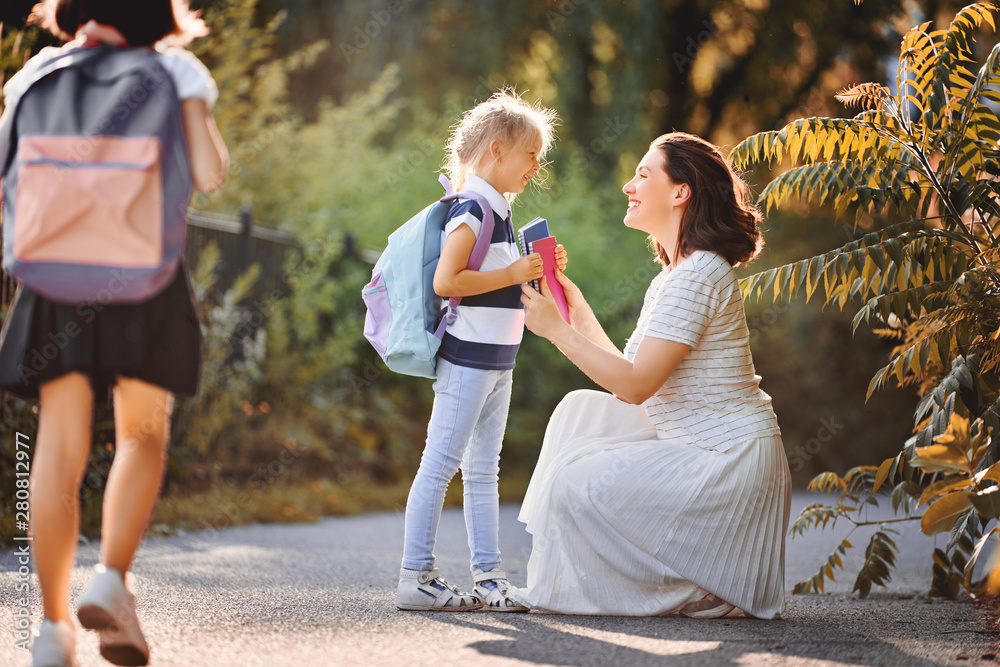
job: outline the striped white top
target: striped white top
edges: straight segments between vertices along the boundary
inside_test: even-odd
[[[756,375],[751,355],[742,298],[735,273],[725,258],[713,252],[697,251],[656,276],[647,291],[637,327],[626,345],[625,356],[632,361],[643,337],[648,336],[687,344],[692,348],[661,388],[643,406],[661,441],[673,441],[715,450],[728,448],[735,441],[780,434],[770,397],[759,387],[760,376]]]
[[[513,285],[483,294],[464,297],[457,309],[455,321],[448,326],[438,354],[442,358],[458,365],[487,370],[513,370],[516,355],[523,335],[524,315],[520,285]],[[506,199],[486,181],[471,173],[467,178],[465,189],[481,194],[491,206],[494,217],[494,230],[490,245],[480,271],[488,271],[506,268],[520,257],[510,218],[510,206]],[[483,213],[474,201],[460,199],[451,209],[441,236],[442,247],[450,234],[464,224],[469,226],[478,238],[482,225]]]

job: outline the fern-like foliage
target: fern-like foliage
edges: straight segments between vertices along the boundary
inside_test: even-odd
[[[854,546],[849,539],[857,528],[874,524],[864,518],[867,506],[878,506],[877,495],[888,493],[882,482],[889,476],[882,466],[858,466],[847,472],[843,477],[831,472],[822,473],[810,481],[809,490],[818,493],[838,495],[837,501],[829,505],[818,503],[805,507],[793,523],[789,533],[794,537],[812,529],[836,529],[838,521],[853,524],[851,529],[813,576],[794,585],[792,594],[824,592],[826,581],[835,581],[835,570],[844,568],[843,555]],[[873,584],[884,585],[889,579],[889,571],[895,562],[895,544],[889,536],[895,530],[885,527],[885,522],[873,522],[879,525],[867,548],[865,561],[858,573],[853,591],[864,597],[868,595]],[[915,501],[920,488],[910,480],[904,480],[891,489],[890,495],[898,513],[901,504],[905,512],[909,504],[900,501],[896,496],[906,496]],[[913,476],[916,472],[904,464],[902,474]],[[906,516],[892,521],[909,520],[918,518]]]
[[[891,579],[891,570],[895,565],[897,546],[889,534],[899,534],[896,530],[881,525],[872,536],[865,554],[865,561],[860,569],[852,591],[859,593],[859,597],[863,598],[868,596],[873,584],[883,586]]]
[[[740,170],[755,164],[789,165],[763,189],[758,202],[766,213],[794,199],[832,208],[837,216],[874,224],[874,231],[833,251],[752,275],[740,282],[745,299],[783,301],[822,294],[826,304],[859,304],[852,326],[865,324],[896,342],[888,363],[873,375],[867,396],[890,383],[916,388],[921,397],[914,414],[914,434],[895,456],[873,470],[854,469],[852,482],[831,473],[814,479],[814,490],[841,494],[841,504],[810,507],[793,525],[793,534],[846,519],[860,525],[851,512],[885,492],[894,511],[908,515],[930,488],[936,494],[920,518],[922,529],[929,534],[951,532],[934,574],[935,590],[951,595],[980,550],[972,548],[981,523],[1000,517],[1000,473],[993,438],[1000,430],[1000,201],[1000,121],[995,110],[1000,100],[1000,43],[976,59],[976,33],[995,28],[996,4],[979,1],[960,10],[946,29],[933,29],[929,22],[912,28],[902,39],[895,91],[874,82],[844,88],[835,97],[858,114],[850,118],[802,118],[778,130],[753,135],[735,147],[728,158]],[[888,579],[896,551],[888,529],[881,526],[872,538],[854,589],[863,596]],[[801,590],[818,590],[834,566],[830,560]]]
[[[853,548],[853,545],[845,538],[828,557],[827,561],[813,577],[809,579],[795,584],[793,588],[793,594],[809,593],[813,591],[818,592],[824,592],[825,580],[835,581],[835,577],[834,573],[836,568],[843,568],[843,561],[841,556],[846,554],[847,549]]]
[[[793,536],[803,534],[809,529],[818,528],[825,529],[829,523],[831,529],[835,527],[838,519],[847,516],[854,509],[843,505],[832,506],[821,504],[811,504],[801,510],[799,515],[790,528],[790,532]]]
[[[977,529],[967,533],[963,533],[956,543],[950,554],[945,550],[935,549],[933,554],[932,583],[929,593],[932,597],[940,597],[952,600],[958,596],[964,587],[970,587],[966,577],[971,575],[971,569],[978,554],[974,548],[975,538],[980,537]]]

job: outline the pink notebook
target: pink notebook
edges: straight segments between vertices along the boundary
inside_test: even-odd
[[[556,276],[557,267],[555,258],[556,240],[554,236],[549,236],[531,242],[530,246],[532,251],[540,254],[543,261],[543,275],[560,313],[565,321],[569,324],[570,320],[568,308],[563,289]]]

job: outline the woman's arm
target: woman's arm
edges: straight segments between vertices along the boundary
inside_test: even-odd
[[[463,297],[481,294],[536,279],[541,277],[543,269],[541,256],[536,253],[522,257],[505,268],[489,271],[469,270],[467,266],[477,238],[475,232],[466,224],[462,224],[449,234],[443,247],[433,280],[434,292],[442,297]]]
[[[223,184],[228,168],[228,152],[205,100],[196,97],[182,100],[182,115],[190,162],[193,188],[206,194],[216,191]]]
[[[622,351],[610,338],[605,331],[580,290],[562,271],[562,266],[557,273],[557,278],[562,286],[569,310],[571,324],[573,328],[598,346],[623,357]],[[545,296],[550,296],[549,290],[543,277],[542,284],[542,289]]]
[[[600,344],[577,329],[577,323],[571,326],[563,321],[551,299],[525,286],[522,301],[525,305],[526,327],[535,333],[553,342],[559,350],[597,384],[629,403],[640,404],[652,396],[662,386],[692,348],[682,343],[647,336],[642,339],[633,361],[628,361],[618,350]],[[571,320],[575,317],[571,309]]]

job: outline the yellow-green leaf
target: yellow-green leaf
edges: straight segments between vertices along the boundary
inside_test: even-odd
[[[971,589],[971,578],[977,560],[982,550],[985,545],[993,535],[1000,531],[1000,526],[996,526],[980,538],[967,562],[964,573],[965,577],[965,585],[966,589]]]
[[[911,465],[930,473],[935,472],[968,472],[968,460],[954,449],[945,444],[935,444],[924,447],[915,448],[915,457],[910,461]]]
[[[975,493],[970,496],[970,501],[976,508],[981,517],[990,519],[1000,517],[1000,486],[993,486],[988,489]]]
[[[996,463],[988,469],[986,471],[981,478],[977,479],[977,482],[981,482],[983,480],[991,480],[1000,483],[1000,463]]]
[[[972,494],[966,491],[956,491],[943,496],[931,504],[921,517],[921,531],[929,536],[949,531],[960,516],[973,506],[970,498]]]
[[[886,459],[882,462],[877,471],[872,491],[872,495],[876,494],[881,486],[886,481],[890,469],[896,457]]]
[[[940,496],[953,491],[960,490],[973,489],[973,484],[970,478],[950,479],[941,480],[926,488],[922,493],[918,501],[918,507]]]

